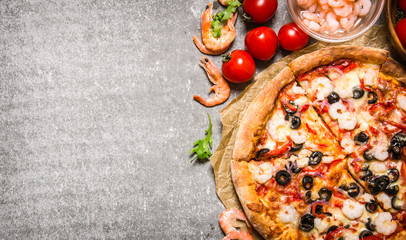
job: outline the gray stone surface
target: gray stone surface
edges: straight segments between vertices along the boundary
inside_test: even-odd
[[[205,97],[211,85],[197,63],[201,54],[192,43],[192,35],[199,35],[200,15],[208,1],[204,0],[179,1],[157,0],[146,1],[132,0],[79,1],[1,0],[0,5],[0,226],[0,239],[220,239],[224,236],[218,225],[218,216],[224,208],[216,195],[214,177],[210,163],[190,163],[189,151],[193,141],[203,137],[208,124],[206,114],[212,115],[214,151],[221,140],[221,125],[219,112],[226,104],[207,109],[191,99],[194,93]],[[274,19],[266,24],[277,31],[283,24],[291,20],[284,1],[279,1],[280,6]],[[243,39],[246,32],[255,26],[237,21],[237,39],[231,49],[243,48]],[[275,58],[267,62],[258,62],[258,72],[287,53],[279,50]],[[244,89],[245,85],[231,85],[232,90],[229,102]],[[221,57],[213,57],[215,63],[220,67]]]

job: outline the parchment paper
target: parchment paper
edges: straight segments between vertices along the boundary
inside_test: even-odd
[[[358,45],[383,49],[390,51],[391,46],[386,36],[387,32],[383,26],[375,26],[363,35],[353,40],[342,43],[331,43],[319,42],[300,51],[294,52],[268,67],[255,77],[253,83],[248,86],[241,94],[228,105],[220,111],[223,126],[222,139],[216,151],[210,159],[214,170],[216,181],[216,192],[226,208],[237,208],[242,210],[238,197],[234,189],[231,177],[230,164],[232,156],[236,133],[241,116],[244,111],[249,104],[264,86],[267,80],[271,79],[290,62],[294,59],[302,55],[328,46],[343,45]],[[254,239],[260,239],[259,235],[255,234]]]

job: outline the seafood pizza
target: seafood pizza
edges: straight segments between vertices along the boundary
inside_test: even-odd
[[[383,50],[357,46],[336,46],[322,49],[302,56],[294,60],[274,78],[270,79],[244,112],[238,128],[231,166],[233,183],[247,218],[253,227],[266,239],[338,239],[347,240],[406,239],[406,85],[406,69],[389,57],[387,52]]]

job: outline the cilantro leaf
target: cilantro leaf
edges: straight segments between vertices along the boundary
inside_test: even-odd
[[[213,19],[211,25],[211,32],[213,36],[213,37],[217,38],[221,37],[221,28],[225,21],[229,20],[236,11],[237,11],[238,7],[242,5],[240,1],[238,0],[229,0],[231,1],[227,1],[228,5],[226,9],[224,11],[213,16]]]
[[[205,131],[206,133],[206,137],[198,140],[193,143],[194,148],[188,153],[196,154],[196,156],[190,161],[192,162],[197,159],[202,160],[208,160],[209,158],[212,154],[209,149],[211,149],[213,144],[211,135],[212,131],[212,126],[211,119],[209,114],[207,114],[209,119],[209,128]]]

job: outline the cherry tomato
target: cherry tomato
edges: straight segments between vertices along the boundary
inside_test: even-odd
[[[276,0],[244,0],[243,4],[243,8],[244,12],[248,14],[254,22],[259,23],[263,23],[267,21],[272,18],[272,17],[275,13],[278,6],[278,1]]]
[[[243,83],[249,81],[255,74],[255,62],[251,55],[247,52],[243,50],[235,50],[229,55],[225,55],[224,58],[221,70],[224,77],[229,81],[235,83]]]
[[[395,28],[395,30],[400,41],[405,48],[406,48],[406,18],[404,18],[398,22]]]
[[[406,0],[399,0],[398,3],[399,8],[403,10],[404,13],[406,13]]]
[[[290,51],[294,51],[299,50],[305,47],[307,44],[309,40],[309,36],[298,27],[296,23],[293,22],[285,24],[279,31],[278,34],[278,39],[281,46],[285,49]]]
[[[255,58],[261,60],[266,61],[272,58],[277,50],[278,44],[278,39],[276,33],[271,28],[263,26],[264,27],[259,27],[252,30],[248,32],[245,38],[245,46],[248,52]]]

